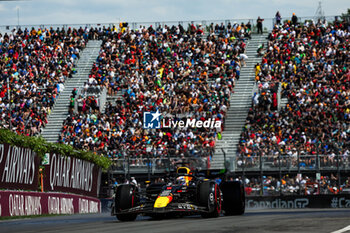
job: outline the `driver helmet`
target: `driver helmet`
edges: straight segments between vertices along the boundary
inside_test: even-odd
[[[176,183],[182,185],[187,185],[187,182],[185,177],[183,176],[179,176],[178,178],[177,176]]]

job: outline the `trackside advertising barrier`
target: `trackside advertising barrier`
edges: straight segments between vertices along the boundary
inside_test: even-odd
[[[99,188],[100,184],[101,168],[93,163],[76,158],[64,156],[57,154],[46,154],[45,159],[43,159],[43,174],[42,181],[44,189],[44,192],[63,192],[96,197],[98,196]],[[0,189],[15,190],[27,190],[38,191],[38,189],[41,184],[39,181],[39,173],[40,159],[36,153],[29,149],[13,146],[6,144],[0,144]]]
[[[294,209],[317,208],[350,208],[350,195],[316,195],[312,196],[255,196],[246,197],[246,209]],[[110,199],[101,199],[101,208],[103,212],[110,212],[110,206],[114,199],[108,198]]]
[[[39,163],[40,161],[36,153],[29,149],[11,146],[7,144],[0,144],[0,189],[18,189],[33,190],[37,190],[38,186]]]
[[[59,191],[73,193],[90,196],[97,197],[98,195],[100,183],[101,169],[93,163],[79,159],[60,155],[56,154],[48,154],[45,156],[44,185],[44,191]]]
[[[96,198],[89,197],[73,194],[53,193],[37,192],[15,191],[0,191],[0,217],[9,216],[27,216],[32,215],[55,214],[64,214],[87,213],[98,213],[101,211],[101,207],[100,200]]]
[[[350,208],[350,195],[312,195],[308,196],[264,196],[248,197],[246,201],[246,208],[251,209],[292,209],[315,208]]]

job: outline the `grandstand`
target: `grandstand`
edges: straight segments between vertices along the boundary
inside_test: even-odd
[[[120,158],[121,151],[126,151],[130,157],[141,161],[150,150],[154,157],[161,157],[169,153],[171,157],[180,157],[186,155],[202,157],[210,161],[213,156],[216,139],[223,129],[180,129],[143,130],[142,111],[159,111],[166,115],[174,115],[179,119],[189,117],[196,120],[212,118],[223,122],[230,104],[229,100],[236,82],[240,77],[240,54],[244,52],[246,47],[246,38],[250,37],[250,30],[244,24],[231,27],[212,27],[206,35],[201,27],[192,25],[186,30],[181,26],[150,28],[143,27],[136,31],[121,27],[122,32],[114,32],[110,29],[105,29],[100,53],[90,72],[89,78],[82,89],[77,100],[77,111],[71,113],[65,122],[60,141],[66,143],[71,143],[78,148],[89,149],[96,152],[108,154],[112,159]],[[117,96],[117,101],[102,101],[90,96],[89,92],[99,92],[105,89],[110,97]]]
[[[347,31],[347,24],[337,21],[328,26],[321,21],[316,24],[308,23],[302,26],[292,27],[288,24],[275,28],[269,36],[268,48],[261,61],[256,67],[256,79],[259,90],[254,97],[254,105],[249,114],[245,128],[241,136],[239,153],[243,160],[248,157],[252,167],[258,157],[264,158],[276,163],[276,155],[282,154],[292,167],[298,156],[305,160],[305,167],[313,168],[319,166],[323,167],[335,166],[337,156],[341,156],[341,166],[348,167],[350,122],[349,115],[349,79],[348,56],[347,51],[349,47],[347,40],[349,35]],[[278,107],[277,95],[287,99],[287,105]]]
[[[74,67],[74,62],[80,57],[79,53],[85,46],[85,41],[83,37],[83,31],[72,29],[65,30],[61,29],[34,29],[36,28],[21,30],[20,28],[9,34],[0,35],[1,49],[0,53],[1,57],[1,107],[2,116],[0,120],[2,127],[9,128],[19,134],[30,136],[35,136],[40,135],[42,129],[47,123],[47,118],[51,111],[57,97],[64,87],[65,81],[70,78],[76,71]]]
[[[195,168],[218,170],[225,168],[242,175],[266,172],[279,175],[282,181],[283,172],[336,172],[339,185],[341,173],[346,174],[350,166],[349,155],[350,116],[349,23],[345,18],[325,18],[318,21],[307,20],[287,21],[277,25],[271,22],[271,33],[255,34],[255,21],[246,20],[236,24],[234,20],[211,23],[204,21],[194,23],[159,23],[139,25],[135,23],[94,27],[90,25],[73,29],[67,26],[57,29],[42,27],[23,30],[19,28],[0,36],[1,54],[1,125],[18,133],[31,136],[41,135],[49,141],[55,141],[107,156],[115,162],[114,169],[115,173],[136,172],[142,173],[168,171],[187,158],[191,158]],[[221,122],[221,128],[175,128],[145,129],[143,112],[159,112],[166,121],[187,119],[202,120],[212,119]],[[262,178],[257,183],[264,182]]]

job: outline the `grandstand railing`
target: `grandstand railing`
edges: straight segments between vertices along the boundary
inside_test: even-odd
[[[258,89],[257,84],[255,81],[254,84],[252,91],[252,97],[256,96],[254,95],[257,94],[259,90]]]
[[[247,194],[247,188],[246,191],[246,195],[249,196],[282,196],[303,195],[320,195],[333,194],[327,186],[323,186],[319,187],[317,182],[313,182],[315,183],[308,185],[302,184],[304,185],[295,184],[297,185],[285,185],[281,187],[270,186],[268,185],[264,185],[262,191],[260,185],[258,185],[250,189],[249,190]],[[343,191],[339,193],[344,194],[349,194],[349,190],[347,189],[342,189],[344,190]]]
[[[196,158],[192,157],[188,158],[170,157],[166,158],[167,157],[153,158],[133,158],[127,157],[129,158],[119,159],[113,160],[113,163],[111,169],[112,172],[123,173],[147,173],[149,172],[153,174],[156,173],[161,173],[175,171],[178,166],[187,166],[193,170],[197,169],[198,170],[204,170],[208,169],[208,158]]]
[[[100,105],[99,108],[100,112],[103,112],[104,111],[105,103],[106,105],[107,95],[107,89],[106,87],[102,87],[104,88],[102,89],[101,94],[99,98]]]
[[[103,90],[101,90],[100,86],[89,86],[89,87],[85,89],[84,87],[80,87],[78,93],[78,95],[80,95],[84,97],[91,96],[99,97],[102,94]]]
[[[177,166],[187,166],[192,169],[203,170],[207,170],[210,166],[210,161],[213,153],[213,149],[204,149],[206,148],[183,151],[169,149],[166,151],[161,151],[154,149],[149,148],[145,150],[136,150],[112,151],[108,154],[112,161],[112,165],[110,171],[114,173],[159,173],[170,172],[175,170]]]
[[[173,26],[182,25],[185,29],[192,24],[196,26],[201,25],[204,30],[208,32],[211,24],[216,25],[216,24],[221,25],[222,23],[226,27],[230,22],[232,26],[235,23],[241,24],[242,23],[246,24],[250,22],[252,26],[252,31],[256,33],[256,24],[257,18],[248,18],[244,19],[230,19],[208,20],[201,20],[179,21],[165,21],[143,22],[128,22],[128,27],[133,30],[137,29],[141,27],[147,27],[152,26],[153,28],[162,27],[166,25],[170,27]],[[88,23],[66,24],[41,24],[5,25],[0,25],[0,32],[10,32],[14,29],[20,28],[24,29],[25,28],[31,29],[32,27],[37,28],[61,28],[68,29],[69,27],[74,28],[92,28],[90,27],[97,28],[108,27],[112,28],[114,27],[118,28],[120,22],[109,22],[107,23]],[[264,18],[263,26],[265,31],[270,31],[274,26],[276,22],[275,18]],[[298,22],[303,23],[306,21],[312,21],[316,23],[320,19],[318,18],[314,16],[306,16],[304,17],[298,17]],[[327,22],[332,22],[337,19],[338,20],[344,18],[344,16],[335,15],[331,16],[326,16],[319,18]],[[291,16],[286,17],[282,17],[281,22],[291,20]]]
[[[258,172],[263,171],[269,172],[284,171],[293,172],[291,171],[300,172],[307,171],[314,172],[328,170],[337,170],[346,171],[350,170],[350,158],[342,155],[300,155],[296,156],[284,155],[276,156],[241,156],[229,157],[230,161],[224,160],[233,166],[228,169],[237,172]],[[173,170],[175,166],[181,163],[202,170],[209,169],[213,151],[208,149],[202,149],[195,152],[176,153],[173,151],[163,152],[147,150],[149,151],[122,151],[108,155],[113,162],[111,170],[117,172],[121,172],[131,170],[139,172],[143,172],[149,169],[153,172],[161,172]]]
[[[278,110],[282,109],[281,108],[281,99],[282,87],[281,83],[278,83],[277,99],[277,102]]]
[[[337,155],[300,155],[296,156],[284,155],[279,156],[249,156],[237,157],[235,163],[235,171],[276,171],[282,170],[283,171],[309,171],[332,170],[338,170],[346,171],[350,170],[350,158],[345,156]]]

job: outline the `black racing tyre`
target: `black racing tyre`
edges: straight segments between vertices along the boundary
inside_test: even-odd
[[[222,203],[221,202],[221,192],[219,186],[214,182],[204,182],[199,185],[198,190],[199,205],[207,207],[208,212],[206,213],[202,213],[202,217],[207,218],[212,218],[220,216]]]
[[[235,215],[243,215],[245,211],[245,195],[244,186],[238,181],[226,181],[228,182],[223,182],[220,186],[223,196],[223,207],[224,213],[226,216]]]
[[[118,214],[119,211],[128,209],[133,207],[137,205],[138,200],[137,199],[137,190],[135,186],[128,184],[124,184],[126,185],[121,185],[117,187],[115,198],[115,202],[116,214],[117,219],[121,221],[134,221],[138,215],[133,213],[129,214]]]

